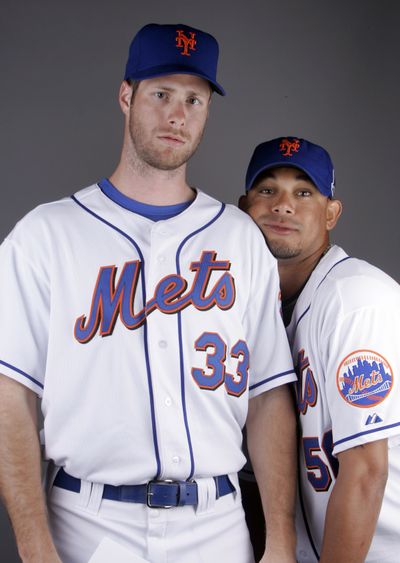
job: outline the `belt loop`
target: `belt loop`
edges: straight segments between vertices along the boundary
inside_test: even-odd
[[[97,514],[100,508],[102,500],[104,485],[99,483],[91,483],[91,490],[86,509],[89,513]],[[84,484],[83,480],[81,483]]]
[[[186,483],[181,481],[179,489],[179,493],[178,506],[183,506],[185,505],[186,497]]]
[[[236,500],[237,497],[239,492],[240,492],[240,487],[238,473],[232,473],[227,475],[231,483],[234,487],[235,489],[232,494],[234,499]],[[241,494],[240,497],[241,499]]]
[[[91,495],[92,487],[92,483],[88,481],[81,480],[80,488],[80,492],[78,494],[77,505],[82,508],[86,509],[88,507]]]
[[[196,479],[198,492],[198,504],[196,508],[196,514],[202,514],[210,512],[214,510],[217,497],[216,483],[213,477],[209,478],[204,478]]]
[[[43,476],[43,480],[42,485],[46,495],[49,495],[53,485],[55,479],[58,472],[60,468],[54,464],[55,463],[51,460],[47,463],[47,467],[45,472]]]

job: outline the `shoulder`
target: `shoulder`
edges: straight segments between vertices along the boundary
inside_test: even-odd
[[[232,226],[240,236],[251,237],[259,242],[265,251],[269,252],[262,232],[251,217],[237,207],[231,204],[225,204],[224,214],[225,216],[225,220],[231,222]]]
[[[6,239],[17,239],[22,236],[31,236],[35,234],[39,234],[54,226],[54,228],[62,228],[63,221],[70,220],[75,213],[80,210],[72,196],[67,196],[61,199],[41,204],[34,208],[18,221],[14,228]],[[76,192],[75,196],[79,194],[83,198],[97,190],[97,185],[93,185]]]
[[[224,209],[222,214],[226,220],[231,220],[237,223],[241,223],[245,224],[250,225],[258,230],[254,222],[247,214],[242,211],[236,206],[232,204],[222,202],[213,197],[199,189],[197,189],[198,199],[201,204],[205,206],[218,208],[219,209]]]
[[[383,271],[369,263],[360,259],[350,257],[335,266],[328,274],[325,281],[326,285],[324,294],[330,293],[340,299],[341,306],[345,310],[376,306],[400,306],[400,287],[398,283]]]
[[[14,248],[19,248],[24,251],[26,255],[31,255],[47,251],[52,247],[57,253],[57,241],[63,238],[67,240],[71,232],[79,223],[82,211],[71,195],[58,200],[41,204],[29,212],[17,222],[13,229],[6,237],[3,245],[11,244]],[[94,185],[79,191],[74,195],[81,194],[84,196],[95,191],[98,185]]]
[[[232,204],[222,202],[206,194],[200,190],[198,190],[198,194],[200,201],[203,205],[211,206],[221,210],[219,222],[227,231],[226,230],[227,235],[240,238],[241,239],[250,239],[254,240],[254,244],[260,246],[264,253],[270,253],[265,241],[264,237],[256,224],[250,217],[250,216],[241,210],[236,206]]]
[[[250,231],[256,232],[262,235],[260,230],[254,221],[249,215],[241,210],[237,207],[231,204],[226,204],[225,211],[227,218],[233,221],[238,225],[240,225],[244,227]]]

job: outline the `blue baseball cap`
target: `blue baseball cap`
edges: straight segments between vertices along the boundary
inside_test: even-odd
[[[139,30],[133,39],[129,51],[124,80],[130,79],[141,80],[171,74],[189,74],[201,77],[209,82],[213,90],[221,95],[225,95],[225,91],[220,84],[216,81],[216,77],[219,49],[216,39],[211,35],[200,30],[181,24],[172,25],[148,24]]]
[[[255,181],[260,174],[271,168],[278,167],[294,167],[298,168],[308,175],[319,191],[324,195],[328,197],[333,197],[335,186],[334,168],[329,153],[322,147],[307,140],[295,137],[281,137],[259,144],[255,149],[249,164],[246,176],[246,191],[250,190],[253,186]]]

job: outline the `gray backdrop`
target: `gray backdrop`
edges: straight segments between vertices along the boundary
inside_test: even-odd
[[[221,50],[219,80],[229,93],[226,98],[214,97],[207,133],[189,171],[191,183],[221,199],[235,204],[243,190],[244,174],[254,146],[268,138],[290,134],[307,137],[327,147],[335,163],[337,180],[337,196],[344,202],[344,212],[333,238],[350,253],[369,260],[400,281],[399,246],[399,146],[400,53],[398,33],[400,25],[400,3],[396,0],[262,0],[235,3],[231,0],[168,1],[98,0],[1,0],[0,25],[1,114],[0,141],[2,192],[0,212],[0,236],[1,240],[20,217],[37,204],[69,194],[111,173],[119,157],[123,123],[117,103],[117,91],[122,77],[129,42],[138,28],[147,23],[186,23],[209,31],[218,38]],[[0,507],[0,560],[9,563],[18,561],[6,516]]]

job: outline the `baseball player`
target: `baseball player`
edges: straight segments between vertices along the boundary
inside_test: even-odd
[[[186,164],[202,138],[212,91],[225,95],[216,78],[218,44],[210,34],[187,26],[149,24],[134,37],[118,99],[126,122],[121,159],[113,175],[60,201],[39,206],[19,222],[0,248],[0,462],[0,486],[15,530],[19,552],[24,562],[86,563],[101,545],[117,544],[146,561],[184,563],[211,561],[244,563],[254,561],[238,488],[237,473],[245,461],[241,448],[241,429],[247,420],[250,453],[261,485],[269,533],[264,561],[293,562],[295,537],[293,514],[295,491],[295,417],[291,409],[288,383],[296,380],[290,351],[280,314],[279,281],[275,259],[265,251],[265,240],[250,218],[234,207],[223,204],[186,184]],[[41,398],[45,455],[50,462],[47,478],[47,510],[40,487],[39,447],[35,427],[35,395]]]
[[[329,232],[334,228],[341,213],[341,203],[334,198],[334,169],[328,153],[323,148],[303,139],[288,137],[267,141],[256,148],[249,164],[246,179],[247,194],[241,198],[241,207],[247,211],[260,227],[272,252],[278,260],[283,302],[283,313],[298,377],[297,401],[301,430],[299,448],[300,474],[297,560],[301,563],[320,561],[394,563],[399,560],[400,532],[398,515],[400,508],[400,348],[400,292],[398,284],[383,272],[366,262],[349,256],[339,247],[329,243]]]

